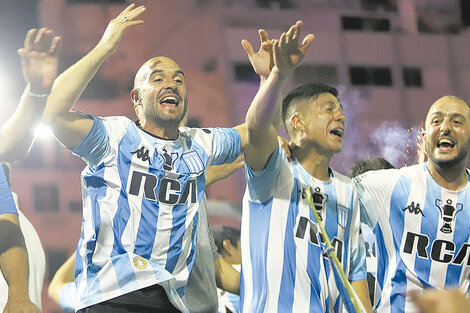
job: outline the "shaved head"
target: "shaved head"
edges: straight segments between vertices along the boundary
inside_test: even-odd
[[[173,63],[177,67],[179,68],[179,65],[173,60],[167,57],[163,56],[157,56],[147,61],[140,67],[135,76],[134,83],[134,89],[138,89],[141,87],[142,83],[146,81],[152,72],[152,69],[156,66],[163,62]]]
[[[459,107],[459,110],[461,114],[465,116],[470,120],[470,108],[466,102],[460,98],[455,96],[449,95],[447,95],[440,98],[432,104],[427,114],[425,124],[426,125],[428,121],[430,116],[435,112],[440,109],[443,105],[448,104],[453,104]]]

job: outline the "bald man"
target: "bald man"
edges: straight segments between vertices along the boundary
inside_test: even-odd
[[[423,135],[428,162],[421,164],[395,169],[368,172],[355,178],[357,188],[362,207],[361,219],[372,228],[377,240],[377,282],[382,291],[380,299],[376,307],[377,312],[421,312],[407,294],[414,294],[416,299],[427,288],[458,288],[464,293],[468,293],[470,269],[470,198],[469,171],[466,167],[470,142],[470,108],[463,100],[454,96],[446,96],[437,100],[430,108],[427,115]]]
[[[189,108],[185,75],[177,63],[167,57],[157,57],[145,62],[137,72],[131,98],[139,121],[135,123],[124,116],[101,118],[71,110],[74,104],[104,61],[114,52],[123,33],[127,28],[144,23],[137,19],[146,9],[132,4],[110,22],[101,40],[93,50],[57,78],[48,101],[43,120],[51,126],[57,139],[74,153],[84,159],[88,165],[82,173],[83,209],[83,226],[76,254],[75,279],[77,290],[75,305],[78,312],[189,312],[184,301],[185,287],[196,257],[196,238],[198,224],[203,222],[199,215],[205,203],[206,172],[209,166],[233,162],[241,152],[245,141],[243,128],[210,128],[198,129],[179,126]]]

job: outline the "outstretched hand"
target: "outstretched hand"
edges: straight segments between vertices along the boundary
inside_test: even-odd
[[[269,75],[274,65],[273,54],[273,42],[270,40],[268,40],[268,34],[263,28],[258,31],[260,38],[260,46],[259,51],[255,53],[249,41],[245,39],[242,40],[242,45],[247,54],[251,64],[254,70],[262,79],[266,79]]]
[[[146,10],[144,6],[135,7],[135,4],[131,4],[124,10],[114,19],[110,21],[98,45],[106,45],[110,48],[111,52],[114,52],[121,38],[123,33],[126,29],[135,25],[140,25],[145,22],[142,20],[134,20]]]
[[[53,83],[57,75],[58,65],[58,48],[60,40],[60,37],[53,35],[53,31],[47,28],[41,28],[40,30],[32,29],[27,32],[23,47],[17,51],[20,57],[22,69],[25,81],[30,85],[30,91],[39,94],[46,94],[50,92]]]
[[[301,30],[302,21],[297,21],[289,30],[288,32],[281,35],[280,39],[275,41],[273,46],[274,54],[274,63],[281,77],[287,77],[293,69],[295,69],[300,64],[304,57],[307,50],[314,38],[314,34],[307,34],[300,45],[299,44],[300,28]]]

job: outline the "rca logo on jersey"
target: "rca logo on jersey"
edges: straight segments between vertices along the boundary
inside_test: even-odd
[[[309,233],[309,242],[314,245],[320,247],[320,243],[323,243],[323,239],[322,235],[318,231],[318,229],[316,224],[306,217],[300,216],[298,224],[295,231],[295,236],[300,239],[306,239],[307,225],[309,230],[308,235]],[[335,252],[340,262],[342,262],[343,248],[343,242],[335,237],[331,242],[335,249]]]
[[[405,208],[401,210],[403,211],[407,211],[412,214],[414,213],[415,215],[420,214],[423,216],[424,216],[424,214],[421,208],[419,203],[418,202],[415,206],[415,202],[410,202],[412,203]]]
[[[140,195],[142,189],[145,198],[149,200],[158,201],[162,203],[174,205],[175,204],[186,204],[189,198],[189,203],[196,203],[197,199],[197,183],[196,179],[189,179],[186,183],[183,190],[181,181],[165,177],[161,178],[160,183],[158,183],[158,177],[152,174],[137,171],[133,171],[128,194],[138,196]],[[158,191],[155,190],[158,184]],[[143,188],[142,187],[142,181],[144,181]]]
[[[441,206],[442,201],[440,199],[436,199],[435,201],[435,205],[439,208],[440,212],[440,215],[443,220],[443,225],[440,230],[444,233],[448,234],[452,232],[452,228],[451,225],[453,221],[454,221],[457,214],[459,212],[463,210],[463,204],[459,203],[457,203],[454,208],[454,206],[452,206],[452,201],[451,199],[447,199],[445,205]]]
[[[462,246],[458,252],[455,251],[456,249],[455,243],[450,241],[439,239],[434,240],[431,245],[430,254],[427,249],[428,248],[430,241],[429,237],[423,234],[407,232],[405,236],[405,239],[403,247],[403,253],[412,255],[416,255],[421,258],[430,259],[437,262],[444,263],[450,263],[459,265],[463,264],[464,260],[467,259],[467,265],[470,265],[470,259],[469,255],[470,249],[470,244],[467,243]]]

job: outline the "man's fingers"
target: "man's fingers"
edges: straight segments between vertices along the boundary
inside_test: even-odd
[[[48,29],[45,29],[43,32],[41,37],[38,43],[37,42],[38,51],[40,52],[49,53],[50,47],[52,43],[54,38],[52,30]]]
[[[29,30],[28,31],[25,38],[24,45],[24,49],[27,51],[31,50],[33,46],[35,37],[36,37],[37,29],[34,28]]]
[[[131,4],[124,9],[118,16],[119,17],[123,16],[133,9],[135,7],[135,3],[133,3]]]
[[[56,57],[58,56],[59,46],[60,46],[61,38],[60,36],[55,36],[52,41],[52,42],[50,46],[49,53],[51,56]]]
[[[266,41],[268,40],[268,36],[267,32],[263,29],[259,29],[258,34],[259,32],[260,40],[261,44],[262,44]]]
[[[302,52],[305,52],[308,48],[314,39],[314,35],[312,34],[308,34],[304,39],[302,42],[301,48],[300,48]]]
[[[248,40],[244,39],[243,39],[241,43],[248,56],[250,57],[254,54],[254,50],[253,50],[252,46]]]

